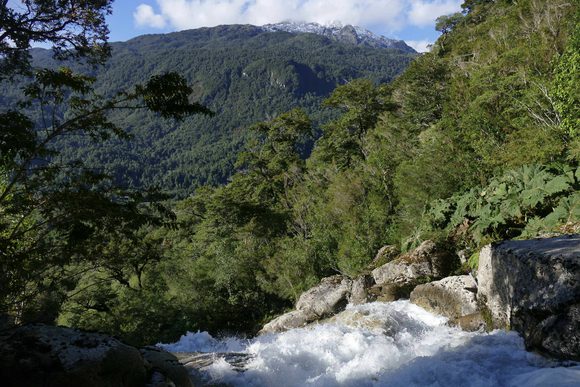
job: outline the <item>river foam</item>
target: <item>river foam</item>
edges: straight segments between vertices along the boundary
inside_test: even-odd
[[[185,334],[176,344],[158,344],[171,352],[242,352],[252,355],[245,372],[237,372],[223,358],[202,370],[202,377],[209,383],[223,383],[235,386],[359,386],[536,386],[580,386],[580,364],[563,365],[526,351],[522,339],[515,332],[469,333],[446,325],[446,319],[432,314],[406,300],[389,303],[372,303],[356,306],[348,306],[344,312],[324,322],[278,334],[270,334],[247,340],[234,338],[216,339],[205,332]]]

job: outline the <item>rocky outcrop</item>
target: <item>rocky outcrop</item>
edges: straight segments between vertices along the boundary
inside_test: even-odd
[[[477,290],[477,285],[473,277],[469,275],[447,277],[441,280],[417,286],[410,294],[410,301],[430,311],[444,316],[449,318],[451,324],[460,326],[463,330],[472,331],[485,328],[485,323],[478,309],[476,296]]]
[[[392,301],[402,298],[408,298],[411,291],[417,284],[449,274],[457,264],[457,258],[431,241],[426,241],[414,250],[373,270],[371,275],[362,275],[352,280],[347,277],[340,275],[325,278],[321,280],[320,284],[310,289],[301,295],[296,305],[296,310],[290,312],[280,316],[266,324],[260,332],[261,334],[279,332],[294,328],[305,326],[310,323],[336,314],[344,309],[348,303],[355,304],[360,304],[372,301]],[[375,262],[385,259],[390,260],[398,252],[394,246],[385,246],[378,252]]]
[[[247,353],[223,352],[214,352],[210,353],[175,353],[174,355],[178,358],[180,363],[186,368],[189,376],[195,385],[212,386],[229,386],[229,384],[208,384],[207,377],[204,377],[204,373],[206,373],[208,368],[217,363],[223,363],[224,362],[231,366],[232,371],[239,372],[243,372],[247,370],[248,364],[253,358],[253,356]]]
[[[284,314],[272,320],[263,326],[259,334],[284,332],[290,329],[303,327],[313,320],[309,320],[307,315],[302,311],[295,310]]]
[[[421,283],[431,280],[441,278],[451,273],[458,263],[457,257],[445,249],[438,246],[432,241],[425,241],[416,249],[400,257],[377,268],[372,271],[372,275],[377,285],[378,300],[381,300],[381,293],[383,301],[391,301],[396,299],[409,297],[410,293],[415,286]]]
[[[507,327],[518,331],[523,335],[528,348],[538,350],[557,357],[580,360],[580,235],[570,235],[561,237],[519,241],[507,241],[494,245],[486,246],[479,254],[478,285],[478,299],[485,304],[496,327]]]
[[[156,347],[146,347],[139,350],[105,334],[39,324],[7,329],[0,334],[0,384],[4,386],[89,387],[130,387],[134,386],[163,387],[193,387],[187,369],[170,353]]]
[[[139,350],[151,376],[148,386],[155,387],[167,386],[184,387],[194,387],[186,368],[180,362],[176,356],[158,347],[152,346],[148,346]]]
[[[348,298],[348,303],[354,305],[363,304],[375,298],[370,294],[370,289],[375,283],[374,278],[370,275],[361,275],[352,281],[352,285],[349,297]]]
[[[234,371],[239,372],[246,371],[249,361],[253,359],[252,355],[247,353],[225,352],[213,352],[211,353],[176,353],[175,355],[179,358],[179,362],[189,371],[201,371],[210,366],[219,360],[223,360],[231,366]]]
[[[330,316],[344,309],[348,303],[348,296],[350,295],[352,284],[352,280],[342,275],[336,275],[321,279],[320,284],[310,289],[301,295],[296,305],[296,309],[303,312],[310,321]]]
[[[300,297],[296,305],[296,310],[280,316],[270,322],[263,327],[260,333],[273,333],[304,326],[309,323],[323,318],[331,316],[344,309],[348,303],[351,292],[353,281],[345,276],[338,275],[321,279],[320,284],[303,293]]]
[[[472,276],[468,275],[446,277],[441,280],[419,285],[411,292],[410,301],[428,310],[446,317],[453,319],[472,314],[477,312],[477,303],[476,296],[477,286],[475,281]]]
[[[146,381],[146,367],[138,350],[104,334],[85,332],[73,329],[36,324],[9,330],[0,334],[0,381],[3,386],[43,386],[74,387],[79,386],[88,387],[143,386]]]

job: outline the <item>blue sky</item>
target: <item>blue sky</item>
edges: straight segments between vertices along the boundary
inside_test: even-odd
[[[404,40],[417,49],[423,51],[428,43],[434,42],[438,35],[434,28],[435,19],[441,15],[460,11],[461,0],[116,0],[113,4],[113,14],[109,17],[110,37],[111,41],[123,41],[139,35],[151,33],[161,33],[224,24],[254,24],[259,25],[287,20],[314,22],[325,24],[335,22],[358,25],[385,36]]]

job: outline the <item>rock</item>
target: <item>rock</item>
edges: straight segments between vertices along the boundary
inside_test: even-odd
[[[389,289],[396,299],[408,296],[413,287],[420,283],[430,279],[436,279],[441,278],[448,274],[456,267],[458,262],[456,257],[448,251],[438,246],[432,241],[425,241],[416,249],[372,271],[372,275],[377,285],[381,286],[385,285],[389,285]]]
[[[352,283],[351,291],[348,300],[349,303],[355,305],[362,304],[370,301],[375,298],[369,293],[369,289],[374,285],[374,278],[369,275],[361,275],[355,279]]]
[[[302,327],[306,325],[309,321],[307,315],[302,311],[292,311],[276,318],[264,325],[264,327],[260,330],[259,334],[275,333],[282,332],[290,329]]]
[[[296,305],[296,310],[304,312],[308,322],[320,319],[337,313],[345,308],[348,303],[348,299],[352,285],[352,280],[342,275],[336,275],[321,279],[320,284],[310,289],[301,295]]]
[[[174,355],[158,347],[150,346],[139,349],[140,352],[147,365],[150,367],[152,375],[151,380],[154,381],[160,377],[156,374],[161,374],[164,378],[159,380],[165,380],[165,384],[171,383],[176,387],[193,387],[193,384],[190,379],[187,370]],[[150,382],[150,386],[160,386],[164,385],[163,383],[159,382],[154,383]]]
[[[480,312],[476,312],[471,314],[470,314],[449,320],[449,323],[454,326],[459,326],[462,330],[472,332],[483,330],[487,330],[488,328],[484,318]]]
[[[231,365],[233,370],[237,372],[242,372],[246,370],[249,362],[253,357],[252,355],[247,353],[225,352],[214,352],[210,353],[179,353],[175,354],[179,359],[180,363],[189,370],[201,370],[212,365],[217,361],[222,360]]]
[[[90,387],[113,386],[144,386],[146,379],[146,369],[142,358],[138,350],[104,334],[84,332],[76,329],[35,324],[7,330],[0,334],[0,379],[3,386],[56,386],[60,387],[77,386]]]
[[[568,359],[580,360],[580,302],[564,308],[563,307],[561,312],[539,321],[534,327],[533,323],[538,320],[531,320],[532,324],[528,322],[529,331],[524,331],[532,348],[539,348],[543,351],[561,358]]]
[[[476,292],[477,286],[472,276],[467,275],[447,277],[441,280],[419,285],[411,292],[410,297],[411,302],[437,314],[442,315],[451,319],[455,319],[478,312],[477,307]]]
[[[231,385],[226,383],[214,383],[208,384],[207,378],[203,376],[203,371],[207,370],[207,368],[216,363],[224,362],[230,365],[233,371],[238,372],[242,372],[246,371],[248,363],[253,357],[252,355],[245,353],[229,353],[215,352],[213,353],[176,353],[174,354],[188,371],[190,377],[195,385],[222,386],[226,387]]]
[[[339,275],[323,278],[319,284],[303,293],[300,297],[296,305],[296,310],[289,312],[278,317],[268,323],[260,330],[259,334],[282,332],[289,329],[302,327],[310,323],[333,315],[345,309],[351,297],[351,290],[353,286],[353,281],[345,276]],[[363,289],[357,289],[357,295],[358,299],[364,299]],[[362,283],[356,286],[362,286]]]
[[[398,256],[400,252],[397,246],[391,245],[386,245],[379,249],[374,259],[373,258],[373,263],[374,267],[380,266],[392,260]]]
[[[382,302],[390,302],[398,300],[402,298],[409,298],[411,292],[416,284],[407,284],[403,285],[391,284],[385,284],[383,285],[375,285],[369,289],[370,298]]]
[[[522,334],[528,348],[540,351],[559,358],[580,360],[580,235],[576,234],[552,238],[517,241],[507,241],[494,245],[489,245],[482,249],[479,256],[478,283],[479,287],[478,300],[489,309],[494,326],[511,328]]]

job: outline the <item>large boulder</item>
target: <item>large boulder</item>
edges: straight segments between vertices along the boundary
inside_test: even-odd
[[[302,311],[295,310],[284,314],[272,320],[263,326],[259,333],[262,334],[273,333],[277,333],[286,331],[290,329],[302,327],[308,324],[308,323],[313,320],[309,320],[307,315]]]
[[[348,303],[354,305],[364,304],[365,303],[374,300],[374,296],[370,293],[370,289],[375,283],[374,278],[370,275],[361,275],[353,280],[351,289],[350,294],[348,298]]]
[[[85,332],[73,329],[36,324],[8,330],[0,333],[0,383],[4,386],[20,386],[73,387],[80,386],[87,387],[144,386],[146,379],[146,367],[138,350],[104,334]]]
[[[303,293],[300,297],[296,305],[296,310],[286,313],[269,322],[260,330],[260,334],[280,332],[295,328],[302,327],[310,323],[333,315],[345,309],[350,299],[353,281],[347,277],[340,275],[334,275],[334,276],[323,278],[319,284]],[[357,297],[363,297],[363,295],[359,292]]]
[[[334,275],[334,276],[323,278],[320,284],[310,289],[301,295],[296,305],[296,309],[303,312],[309,321],[316,320],[333,315],[345,308],[348,303],[348,298],[350,294],[352,285],[352,280],[342,275]]]
[[[489,310],[494,326],[514,329],[522,333],[528,348],[538,350],[557,357],[580,360],[580,234],[551,238],[516,241],[507,241],[493,245],[489,245],[482,249],[479,256],[478,283],[478,298]]]
[[[471,329],[475,328],[479,328],[479,325],[467,324],[468,319],[465,317],[469,316],[470,323],[478,311],[476,296],[477,289],[477,285],[473,277],[469,275],[447,277],[441,280],[419,285],[411,292],[410,297],[411,302],[433,312],[449,318],[451,322],[460,324],[463,323],[462,327]]]
[[[388,301],[409,296],[412,289],[419,284],[431,280],[441,278],[451,273],[458,263],[457,257],[452,253],[446,249],[439,246],[432,241],[425,241],[420,246],[408,253],[373,270],[372,275],[377,285],[384,294],[388,293],[393,295],[384,301]]]

